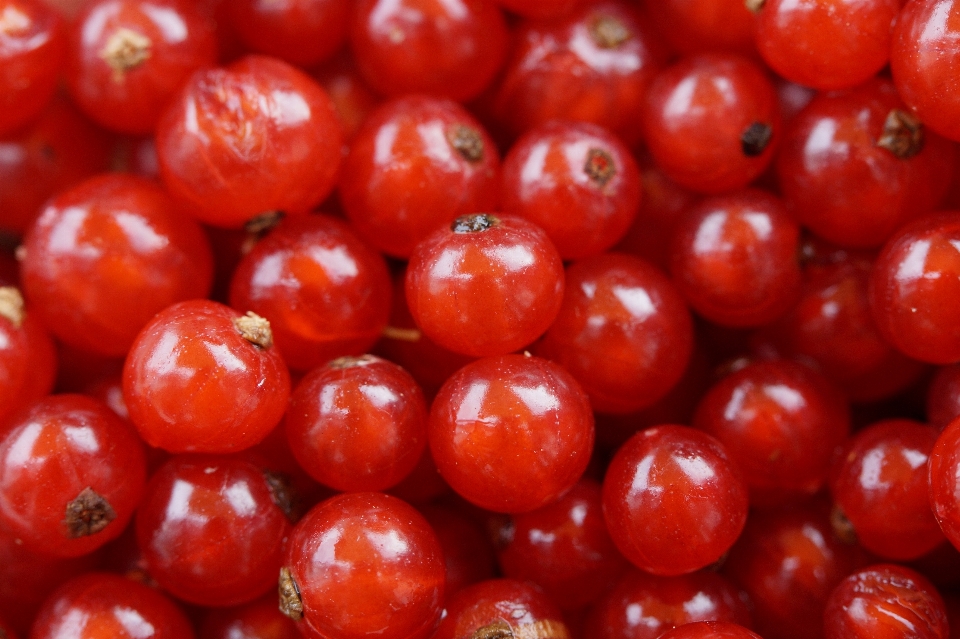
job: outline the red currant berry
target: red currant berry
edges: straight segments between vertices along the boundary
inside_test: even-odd
[[[510,579],[496,579],[482,582],[464,589],[452,597],[446,607],[446,614],[432,639],[456,639],[464,637],[523,637],[531,639],[564,639],[570,636],[559,612],[547,596],[533,584]]]
[[[252,51],[276,57],[293,64],[310,67],[324,61],[338,51],[345,42],[352,3],[340,0],[233,0],[225,4],[225,14],[233,31],[245,46]]]
[[[173,200],[154,182],[128,175],[106,174],[89,180],[51,199],[24,239],[21,264],[24,289],[33,310],[59,339],[82,350],[113,356],[124,356],[142,328],[154,315],[175,302],[207,296],[212,282],[212,260],[209,245],[198,224],[184,217]]]
[[[283,614],[278,608],[276,592],[271,593],[254,602],[231,608],[211,610],[204,619],[199,628],[198,639],[302,639],[294,622]]]
[[[4,424],[20,410],[39,400],[50,392],[53,388],[57,365],[56,355],[53,342],[34,315],[26,313],[22,296],[16,287],[0,285],[0,432],[4,431]]]
[[[668,631],[661,635],[659,639],[762,639],[761,637],[743,626],[735,623],[719,621],[702,621],[683,625]]]
[[[655,24],[674,50],[683,54],[690,54],[714,51],[724,51],[756,57],[754,37],[756,19],[743,0],[662,0],[644,5]]]
[[[957,417],[960,416],[960,365],[955,364],[939,368],[931,380],[927,395],[926,410],[927,419],[932,425],[941,430]]]
[[[576,381],[561,367],[549,361],[528,355],[505,355],[482,359],[467,365],[448,379],[435,398],[431,410],[429,425],[430,447],[441,475],[465,499],[483,508],[497,512],[515,513],[531,511],[552,502],[576,484],[588,465],[594,439],[593,416],[586,396]]]
[[[371,355],[348,357],[336,359],[306,375],[293,393],[286,419],[286,431],[291,449],[302,467],[319,482],[340,491],[366,491],[383,490],[396,484],[413,470],[424,450],[427,438],[427,407],[421,391],[411,376],[399,366]]]
[[[720,442],[706,433],[682,426],[664,425],[640,431],[619,449],[608,467],[603,486],[603,510],[611,536],[619,549],[636,566],[649,573],[668,576],[690,573],[716,562],[734,544],[746,521],[748,504],[747,488],[739,471]]]
[[[480,124],[461,106],[451,101],[423,96],[409,96],[387,102],[370,115],[352,140],[342,171],[339,190],[342,205],[357,232],[374,246],[395,257],[408,258],[416,245],[439,226],[451,223],[457,216],[493,209],[498,203],[500,164],[496,146]]]
[[[66,76],[72,97],[88,116],[107,128],[127,133],[144,134],[152,133],[166,105],[193,72],[200,68],[213,65],[216,59],[216,41],[213,26],[194,4],[180,0],[95,0],[87,4],[71,26],[68,65]]]
[[[198,300],[176,304],[159,313],[141,332],[132,346],[124,364],[123,393],[131,419],[147,444],[173,452],[199,452],[222,453],[239,451],[258,443],[279,423],[287,406],[290,390],[289,373],[272,342],[269,322],[251,313],[243,315],[214,301]]]
[[[279,60],[250,55],[227,67],[197,71],[178,95],[169,103],[156,129],[156,144],[161,176],[171,193],[192,205],[189,212],[210,225],[235,228],[266,212],[306,213],[333,190],[340,161],[343,135],[331,100],[311,77]]]
[[[564,260],[577,259],[601,253],[615,244],[625,233],[639,208],[641,199],[640,174],[628,148],[615,136],[593,124],[552,121],[530,130],[513,145],[504,161],[502,181],[502,207],[505,213],[526,218],[543,228]]]
[[[539,227],[521,218],[489,214],[476,214],[461,217],[445,228],[438,229],[419,244],[411,257],[406,274],[406,296],[410,311],[418,327],[437,344],[456,352],[478,357],[508,353],[528,345],[545,332],[557,315],[563,297],[564,275],[560,256],[546,235]]]
[[[280,605],[283,612],[295,620],[301,633],[309,639],[343,638],[358,639],[375,634],[383,639],[424,639],[430,636],[440,618],[443,602],[445,572],[443,554],[436,536],[427,521],[410,506],[398,499],[378,493],[352,493],[333,497],[312,509],[293,530],[286,545],[286,564],[280,574]]]
[[[142,492],[146,474],[144,450],[134,431],[104,404],[80,395],[54,395],[41,400],[9,422],[0,439],[0,523],[32,550],[57,556],[72,557],[89,553],[120,535],[136,508]]]

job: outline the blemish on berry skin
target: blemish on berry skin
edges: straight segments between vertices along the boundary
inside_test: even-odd
[[[101,531],[109,525],[117,516],[116,512],[107,500],[89,487],[81,491],[75,499],[67,504],[64,522],[67,529],[67,536],[72,539],[93,535]]]
[[[602,149],[596,148],[590,148],[584,166],[584,171],[591,180],[600,187],[604,186],[613,178],[616,173],[616,168],[614,160],[610,153]]]
[[[299,588],[294,579],[291,570],[287,567],[281,567],[278,587],[279,597],[279,607],[281,612],[294,621],[300,621],[303,617],[303,604]]]
[[[233,321],[234,325],[243,338],[255,345],[261,348],[270,348],[273,343],[272,333],[269,321],[249,310],[246,315],[234,318]]]
[[[772,138],[773,132],[771,125],[759,122],[754,122],[745,129],[740,138],[742,151],[748,157],[756,157],[762,154],[769,144]]]
[[[459,234],[481,232],[491,229],[499,224],[499,219],[493,215],[478,213],[458,217],[451,225],[452,232]]]
[[[590,26],[590,34],[596,45],[601,48],[606,49],[612,49],[619,46],[631,38],[631,33],[624,23],[616,17],[607,15],[601,15],[594,19]]]

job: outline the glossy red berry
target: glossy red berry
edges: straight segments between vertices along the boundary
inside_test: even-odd
[[[909,113],[890,81],[877,79],[850,90],[818,94],[787,124],[776,162],[778,180],[785,202],[799,222],[821,237],[845,247],[875,247],[881,244],[901,226],[936,207],[945,194],[956,161],[953,145],[925,127]]]
[[[888,342],[910,357],[932,363],[945,364],[960,361],[960,249],[957,241],[960,237],[960,213],[949,213],[925,218],[900,229],[885,245],[874,266],[870,282],[870,300],[874,318],[881,333]]]
[[[190,204],[190,212],[206,224],[237,229],[256,216],[269,212],[305,213],[322,201],[334,188],[341,155],[342,132],[331,100],[311,77],[279,60],[250,55],[227,67],[197,71],[168,105],[155,131],[160,174],[170,193]]]
[[[831,593],[824,615],[825,639],[884,639],[896,637],[906,639],[945,639],[949,636],[946,612],[943,600],[935,587],[924,577],[910,569],[892,564],[879,564],[859,571],[844,579]]]
[[[370,491],[383,490],[396,484],[413,470],[425,448],[427,441],[427,409],[422,392],[410,375],[399,366],[371,355],[339,358],[307,374],[293,392],[285,423],[290,447],[300,464],[319,482],[340,491]]]
[[[443,554],[436,536],[423,516],[399,499],[378,493],[351,493],[333,497],[312,509],[293,530],[286,546],[284,567],[280,573],[280,609],[294,619],[303,635],[311,639],[324,639],[328,637],[359,638],[376,634],[384,639],[417,639],[429,637],[439,620],[443,602],[445,572]]]
[[[617,254],[604,254],[576,262],[568,268],[566,290],[559,314],[536,349],[537,353],[562,365],[574,376],[587,393],[595,410],[608,413],[626,413],[650,406],[666,394],[680,379],[688,363],[692,349],[693,333],[689,312],[672,282],[658,269],[635,257]]]
[[[781,201],[767,192],[751,189],[734,193],[708,198],[690,207],[676,223],[671,244],[670,272],[678,288],[692,308],[708,320],[725,326],[757,326],[768,323],[788,311],[800,293],[801,274],[797,256],[800,229]]]
[[[960,548],[960,420],[955,419],[941,432],[929,457],[929,499],[936,518],[943,532],[955,547]]]
[[[0,135],[5,135],[36,118],[54,94],[61,71],[66,47],[66,34],[62,19],[53,8],[38,0],[3,0],[0,4],[0,82]]]
[[[770,506],[814,495],[824,487],[835,454],[848,437],[850,429],[849,410],[846,403],[826,379],[801,364],[782,360],[753,363],[725,377],[706,392],[699,402],[692,424],[723,442],[730,456],[743,472],[751,497],[751,505]]]
[[[102,403],[81,395],[53,395],[40,401],[21,413],[7,425],[0,440],[0,526],[7,528],[31,550],[64,557],[87,554],[120,535],[140,501],[146,474],[144,450],[134,431]]]
[[[138,510],[136,522],[137,539],[150,574],[164,589],[180,599],[206,606],[234,605],[255,599],[273,587],[281,564],[283,544],[290,531],[290,524],[284,511],[289,505],[281,501],[274,479],[253,463],[234,457],[204,455],[173,457],[151,477]]]
[[[714,53],[683,58],[657,75],[645,96],[642,108],[642,121],[645,141],[652,155],[665,173],[679,184],[703,193],[718,193],[744,187],[761,174],[771,161],[780,131],[780,116],[776,94],[772,84],[761,68],[747,59],[735,55]]]
[[[446,607],[447,613],[434,635],[434,639],[456,639],[463,637],[509,636],[542,639],[558,639],[570,636],[559,612],[547,596],[533,584],[510,579],[495,579],[478,583],[462,590],[453,597]]]
[[[131,420],[148,444],[173,452],[199,452],[222,453],[239,451],[258,443],[277,425],[286,409],[290,390],[289,373],[274,345],[268,322],[256,315],[245,315],[212,301],[198,300],[176,304],[159,313],[141,332],[131,348],[124,365],[123,392]]]
[[[448,379],[435,398],[431,409],[429,427],[430,448],[442,476],[459,494],[472,503],[496,512],[517,513],[535,510],[553,501],[576,484],[588,464],[594,440],[593,417],[587,398],[577,382],[561,367],[549,361],[528,355],[505,355],[481,359],[464,367]]]
[[[175,302],[207,296],[212,282],[212,258],[206,238],[201,230],[158,185],[143,178],[119,174],[107,174],[89,180],[51,199],[24,239],[21,278],[32,309],[60,340],[86,351],[123,357],[142,328],[154,315]]]
[[[345,42],[352,3],[338,0],[235,0],[225,4],[225,14],[233,31],[245,46],[252,51],[276,57],[293,64],[310,67],[319,63],[333,55]]]
[[[96,0],[85,5],[83,11],[71,25],[68,60],[66,76],[71,95],[81,109],[102,126],[125,133],[152,134],[165,106],[195,70],[214,65],[216,58],[216,40],[213,25],[194,3],[176,0]]]
[[[743,0],[663,0],[659,2],[646,3],[645,7],[657,27],[675,51],[684,54],[700,53],[714,51],[725,51],[756,56],[754,37],[756,17]]]
[[[499,121],[513,133],[519,134],[553,119],[590,122],[611,130],[631,145],[642,137],[636,115],[640,110],[644,95],[653,76],[664,62],[664,48],[651,27],[637,13],[635,7],[618,0],[585,3],[572,13],[559,20],[521,23],[514,35],[513,49],[495,91],[493,107]]]
[[[616,545],[631,562],[646,572],[667,576],[690,573],[714,563],[734,544],[747,519],[748,493],[740,472],[721,443],[706,433],[682,426],[664,425],[641,431],[625,443],[617,452],[609,466],[603,484],[603,507],[608,529]]]
[[[506,53],[508,32],[501,11],[492,0],[455,0],[443,2],[432,0],[357,0],[350,27],[350,44],[360,70],[371,86],[382,95],[395,96],[411,93],[421,93],[463,101],[475,98],[485,89],[499,69]]]
[[[499,154],[493,141],[480,124],[464,108],[452,101],[422,96],[407,96],[386,102],[367,117],[353,139],[341,173],[339,188],[340,199],[350,221],[364,239],[386,253],[401,258],[409,258],[416,245],[436,229],[462,215],[494,210],[498,203],[500,167]]]
[[[762,639],[760,636],[741,625],[735,623],[719,621],[704,621],[682,625],[661,635],[659,639]]]
[[[341,220],[325,215],[311,215],[285,219],[243,257],[233,272],[229,295],[230,303],[234,308],[253,311],[269,320],[277,349],[291,368],[302,371],[310,370],[340,356],[364,354],[377,340],[387,324],[390,308],[391,289],[388,272],[383,258],[362,242],[348,225]]]
[[[160,591],[120,576],[103,573],[89,573],[68,582],[52,593],[41,610],[31,630],[30,639],[97,639],[103,637],[118,639],[191,639],[195,636],[187,616]]]
[[[276,592],[270,592],[259,600],[235,607],[223,609],[213,609],[204,619],[199,628],[198,639],[298,639],[302,637],[293,621],[284,615],[278,608]]]
[[[931,380],[927,395],[926,410],[927,421],[940,430],[944,429],[947,425],[960,415],[960,365],[953,365],[940,367]]]
[[[828,90],[852,87],[869,79],[884,67],[889,56],[892,26],[903,4],[902,0],[870,0],[854,2],[822,2],[818,0],[765,0],[758,11],[755,34],[757,47],[767,64],[779,75],[793,82],[817,89]]]
[[[546,331],[557,315],[563,297],[564,285],[563,265],[556,250],[544,232],[534,224],[519,217],[485,213],[460,217],[451,224],[432,233],[417,246],[408,264],[405,288],[409,309],[418,327],[436,343],[453,351],[477,357],[504,354],[527,346]]]
[[[868,550],[884,558],[903,561],[917,558],[929,552],[945,540],[931,509],[929,501],[928,460],[937,440],[938,431],[932,426],[904,419],[887,419],[871,425],[857,432],[845,447],[832,473],[830,487],[836,507],[849,522],[860,544]]]
[[[960,140],[960,94],[957,90],[960,67],[960,56],[951,44],[960,33],[956,20],[960,13],[960,4],[955,0],[909,0],[904,3],[893,30],[890,57],[891,72],[899,94],[915,115],[928,126],[951,140]]]
[[[628,148],[615,136],[600,127],[584,123],[553,121],[530,130],[513,145],[504,160],[501,193],[502,208],[505,213],[526,218],[542,228],[554,244],[564,260],[573,260],[601,253],[614,245],[626,232],[640,205],[641,197],[640,174]]]
[[[709,571],[699,571],[687,575],[668,577],[651,575],[636,569],[632,569],[616,582],[612,589],[605,593],[591,611],[588,624],[597,630],[597,639],[657,639],[670,629],[699,621],[726,621],[750,627],[750,614],[745,598],[736,586],[722,575]]]

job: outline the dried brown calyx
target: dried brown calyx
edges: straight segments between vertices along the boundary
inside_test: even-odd
[[[501,618],[476,630],[470,639],[569,639],[569,633],[564,623],[553,620],[543,620],[531,623],[512,626]]]
[[[280,573],[278,590],[279,594],[279,607],[281,612],[295,621],[300,621],[303,617],[303,604],[299,588],[292,576],[291,570],[287,567],[282,567]]]
[[[422,332],[416,328],[405,328],[390,326],[383,328],[382,335],[384,338],[410,342],[418,342],[422,337]]]
[[[457,124],[448,128],[446,135],[449,143],[463,158],[472,163],[480,162],[483,158],[484,150],[484,145],[482,137],[479,131],[472,127],[467,126],[463,124]]]
[[[242,243],[240,249],[241,254],[245,255],[251,251],[256,244],[284,219],[285,215],[284,211],[267,211],[252,218],[245,223],[244,229],[247,234]]]
[[[740,137],[742,152],[749,157],[756,157],[763,153],[769,144],[772,138],[773,132],[771,125],[759,122],[754,122],[745,129]]]
[[[344,356],[331,361],[326,365],[330,368],[339,369],[344,369],[368,365],[380,360],[376,356],[367,354],[357,356]]]
[[[907,159],[917,155],[924,147],[924,129],[921,121],[909,112],[899,109],[892,109],[886,118],[882,134],[877,142],[877,146],[888,150],[899,159]]]
[[[468,233],[482,232],[499,225],[499,219],[493,215],[482,213],[459,216],[451,225],[451,230],[457,234]]]
[[[290,478],[285,473],[270,471],[264,471],[263,475],[271,495],[272,500],[291,522],[296,521],[296,509],[298,501],[295,491],[292,488]]]
[[[19,328],[22,324],[25,316],[24,301],[20,292],[16,287],[8,286],[0,287],[0,317],[4,318],[10,321],[15,327]]]
[[[745,0],[745,5],[747,9],[754,13],[759,12],[765,4],[766,0]]]
[[[596,148],[589,149],[583,170],[594,183],[601,187],[605,186],[616,173],[616,167],[613,158],[610,153],[602,149]]]
[[[610,15],[600,15],[593,20],[590,26],[590,34],[596,45],[601,48],[608,49],[616,48],[631,38],[631,33],[627,26],[618,18]]]
[[[246,315],[234,318],[233,322],[236,328],[243,338],[255,345],[262,348],[268,348],[272,346],[273,342],[273,337],[269,321],[249,310]]]
[[[81,491],[75,499],[67,504],[66,509],[64,523],[66,527],[68,536],[73,539],[95,534],[101,531],[118,516],[107,500],[89,487]]]
[[[152,41],[146,36],[136,31],[126,28],[119,28],[111,34],[99,56],[113,69],[113,80],[118,83],[123,81],[126,73],[142,64],[151,57]]]
[[[830,515],[830,520],[833,531],[839,540],[847,544],[855,544],[857,541],[856,531],[852,523],[838,505],[834,505]]]

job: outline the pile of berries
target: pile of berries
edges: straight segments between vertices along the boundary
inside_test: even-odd
[[[960,0],[79,0],[0,0],[0,639],[950,639],[960,632]]]

